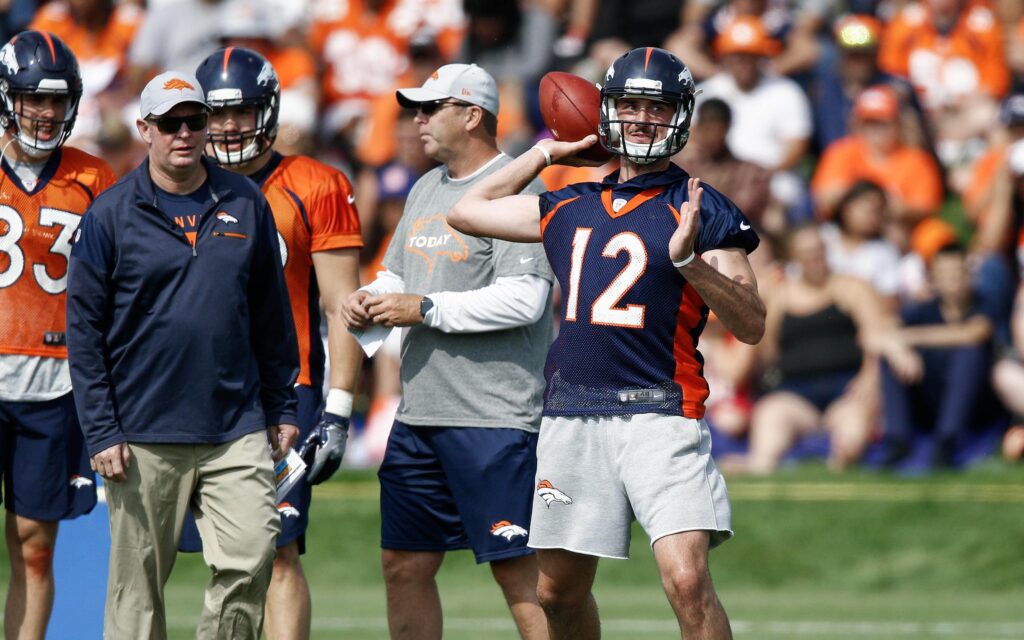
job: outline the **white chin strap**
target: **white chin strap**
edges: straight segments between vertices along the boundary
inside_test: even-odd
[[[64,132],[64,125],[62,124],[60,129],[52,140],[46,141],[36,141],[27,136],[18,127],[17,139],[22,151],[27,155],[35,159],[41,159],[46,157],[56,150],[59,145]]]
[[[643,165],[652,163],[665,157],[664,153],[668,147],[669,138],[671,135],[671,130],[665,138],[657,142],[652,145],[632,143],[627,141],[624,136],[622,137],[625,153],[634,164]]]
[[[253,159],[259,154],[260,148],[256,135],[249,144],[239,151],[230,151],[222,150],[216,143],[212,144],[216,159],[221,165],[239,164],[243,164]]]

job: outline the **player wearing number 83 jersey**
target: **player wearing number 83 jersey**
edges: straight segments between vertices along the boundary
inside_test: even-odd
[[[68,264],[72,242],[83,213],[97,195],[115,181],[107,164],[91,155],[63,145],[74,125],[83,84],[74,55],[59,38],[43,31],[27,31],[16,35],[0,49],[0,163],[0,415],[0,474],[3,480],[3,501],[7,510],[8,552],[12,575],[5,615],[5,632],[8,637],[43,637],[49,617],[54,586],[51,566],[59,521],[89,512],[97,501],[94,480],[72,398],[65,337],[65,313]]]

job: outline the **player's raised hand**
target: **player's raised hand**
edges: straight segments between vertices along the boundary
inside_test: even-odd
[[[703,193],[703,189],[700,183],[700,179],[691,177],[688,182],[688,201],[682,204],[679,211],[680,217],[679,225],[669,241],[669,257],[675,263],[683,261],[694,255],[695,243],[699,229],[701,200]]]
[[[579,157],[577,154],[599,143],[597,135],[589,135],[581,140],[573,142],[561,141],[553,139],[546,139],[539,142],[536,146],[547,151],[551,158],[551,164],[558,164],[572,166],[586,166],[595,167],[604,165],[608,160],[592,160]]]

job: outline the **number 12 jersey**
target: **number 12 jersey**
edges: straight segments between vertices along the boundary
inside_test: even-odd
[[[680,206],[688,200],[688,174],[673,164],[665,171],[641,175],[620,185],[617,171],[600,183],[582,183],[540,195],[541,230],[545,251],[563,293],[559,335],[549,351],[546,367],[545,415],[621,415],[641,413],[666,413],[701,419],[708,392],[698,342],[710,309],[669,259],[668,241],[679,224]],[[714,249],[738,248],[750,254],[760,243],[747,218],[727,197],[705,184],[695,249],[698,255]]]

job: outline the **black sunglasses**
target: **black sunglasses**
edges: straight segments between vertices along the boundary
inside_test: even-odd
[[[468,103],[453,101],[442,101],[422,102],[417,105],[417,112],[423,115],[430,116],[446,106],[453,106],[464,107],[473,106]]]
[[[205,111],[187,116],[167,116],[150,119],[150,122],[155,123],[159,131],[164,134],[175,134],[179,132],[183,123],[187,126],[189,130],[195,132],[203,130],[207,128],[208,120],[208,115]]]

